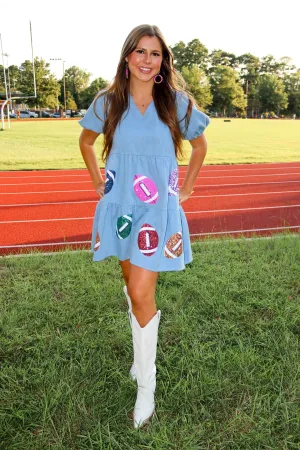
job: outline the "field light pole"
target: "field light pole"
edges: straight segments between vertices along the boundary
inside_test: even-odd
[[[6,94],[6,99],[4,103],[2,104],[1,109],[1,117],[2,127],[0,131],[4,131],[4,107],[7,106],[8,116],[8,129],[10,129],[9,108],[9,104],[12,100],[23,99],[35,98],[36,100],[37,94],[36,84],[35,69],[34,60],[33,47],[32,30],[31,21],[29,21],[30,29],[30,39],[31,45],[32,61],[33,79],[34,91],[34,95],[28,96],[23,96],[25,95],[11,97],[11,91],[10,93],[10,97],[8,97],[8,93],[6,79],[3,55],[2,41],[1,34],[0,35],[1,50],[3,63],[4,73],[4,78]]]
[[[67,61],[65,61],[61,58],[50,58],[50,60],[57,61],[62,61],[63,73],[63,82],[64,98],[64,110],[66,113],[66,89],[65,78],[65,74],[64,63]]]
[[[2,126],[1,130],[4,130],[4,105],[7,104],[7,112],[8,128],[10,128],[10,119],[9,102],[8,89],[6,77],[5,65],[4,60],[4,56],[9,56],[5,53],[3,53],[2,37],[0,32],[0,45],[1,43],[0,49],[1,47],[2,63],[3,67],[4,81],[6,97],[6,102],[2,105],[1,110],[1,116]]]

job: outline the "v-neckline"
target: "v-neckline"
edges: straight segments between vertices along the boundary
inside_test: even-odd
[[[129,93],[130,99],[130,101],[134,106],[138,112],[141,116],[142,117],[144,117],[154,102],[153,98],[152,100],[148,105],[144,112],[145,113],[142,113],[138,106],[136,104],[131,93]]]

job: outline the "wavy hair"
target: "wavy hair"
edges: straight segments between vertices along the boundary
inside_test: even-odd
[[[125,58],[134,51],[142,37],[146,36],[159,38],[162,48],[162,62],[160,72],[164,79],[162,83],[158,84],[154,84],[152,94],[157,113],[161,121],[169,127],[174,145],[176,158],[180,159],[183,157],[182,144],[182,136],[177,117],[176,98],[176,92],[184,92],[188,96],[189,102],[186,115],[183,119],[187,129],[189,122],[193,103],[196,103],[192,97],[186,90],[186,85],[181,75],[175,70],[173,62],[173,55],[158,27],[145,24],[136,27],[130,32],[123,46],[115,77],[112,83],[105,91],[102,91],[95,97],[94,108],[95,113],[100,120],[104,121],[103,131],[104,137],[104,142],[102,156],[102,160],[106,162],[112,148],[114,132],[124,113],[128,109],[129,85],[130,77],[126,80],[125,73],[126,62]],[[105,94],[104,107],[104,118],[101,118],[97,115],[95,105],[97,100]]]

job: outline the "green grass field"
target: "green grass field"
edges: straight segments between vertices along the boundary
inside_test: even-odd
[[[157,303],[162,312],[157,363],[158,368],[157,405],[156,415],[146,430],[135,431],[128,416],[134,406],[136,386],[127,376],[132,360],[132,346],[120,271],[116,259],[110,259],[103,263],[92,263],[90,253],[62,253],[50,256],[36,255],[18,258],[2,258],[0,274],[0,448],[4,450],[116,450],[295,450],[300,448],[300,357],[299,350],[300,328],[300,241],[298,237],[285,236],[263,240],[208,240],[193,244],[194,262],[183,272],[161,273],[157,290]]]
[[[230,123],[226,123],[221,119],[213,119],[206,133],[209,143],[209,149],[205,163],[212,164],[253,163],[300,161],[300,121],[284,120],[251,120],[233,119]],[[78,138],[81,128],[76,121],[36,121],[32,122],[12,121],[11,130],[0,131],[0,170],[49,169],[62,169],[83,168],[84,164],[78,148]],[[185,146],[187,158],[191,146],[186,141]],[[100,154],[101,143],[99,139],[97,147],[98,156]],[[183,163],[188,163],[187,159]]]

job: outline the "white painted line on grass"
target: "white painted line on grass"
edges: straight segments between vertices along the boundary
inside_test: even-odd
[[[202,233],[190,234],[190,237],[200,236],[217,235],[227,234],[246,233],[252,232],[271,231],[281,230],[294,229],[300,229],[300,225],[296,225],[294,226],[281,227],[265,228],[252,229],[244,230],[238,230],[224,231],[216,232]]]

